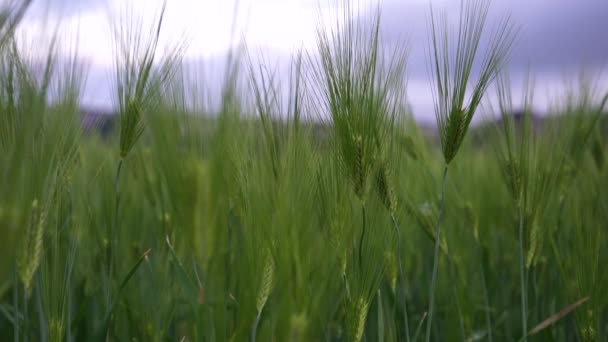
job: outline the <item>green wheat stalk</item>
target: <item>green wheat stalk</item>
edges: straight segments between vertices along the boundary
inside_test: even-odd
[[[171,80],[175,73],[184,48],[184,43],[180,41],[170,48],[161,58],[157,58],[157,52],[166,9],[166,1],[164,1],[162,8],[154,24],[147,33],[143,31],[142,18],[136,18],[131,9],[127,9],[125,17],[121,17],[112,27],[115,44],[114,75],[117,88],[118,109],[120,117],[119,158],[114,180],[115,205],[113,222],[108,231],[110,243],[109,247],[108,270],[109,279],[113,278],[114,258],[114,249],[116,245],[116,232],[118,224],[118,215],[120,204],[120,193],[119,188],[121,171],[126,158],[144,131],[144,113],[154,109],[160,105],[160,99],[163,94],[163,86]]]
[[[429,65],[433,81],[433,95],[436,118],[445,165],[441,185],[441,204],[436,226],[434,259],[431,279],[426,336],[426,342],[430,341],[433,320],[435,283],[436,283],[441,232],[440,225],[445,203],[445,183],[449,165],[456,155],[460,147],[475,113],[488,87],[506,60],[515,35],[515,30],[508,17],[501,22],[498,29],[491,36],[481,61],[479,75],[470,96],[466,97],[467,88],[472,76],[473,67],[477,59],[479,47],[489,8],[489,1],[477,0],[461,1],[461,10],[455,52],[451,46],[446,14],[436,18],[432,6],[429,27],[430,34]]]

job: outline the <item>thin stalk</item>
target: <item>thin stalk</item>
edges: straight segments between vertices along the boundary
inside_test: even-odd
[[[434,304],[435,298],[434,293],[436,282],[437,272],[439,259],[440,235],[440,223],[443,215],[445,203],[445,185],[448,169],[447,164],[444,169],[442,180],[442,190],[440,208],[437,221],[436,228],[435,241],[434,258],[432,276],[431,280],[430,295],[428,314],[426,337],[426,342],[430,342]]]
[[[419,336],[422,329],[422,327],[426,317],[427,317],[427,312],[423,313],[423,314],[416,330],[412,340],[413,342],[417,341],[418,337]]]
[[[40,335],[39,337],[41,341],[48,341],[48,330],[45,317],[40,288],[40,279],[38,275],[36,285],[36,304],[38,313],[39,323]]]
[[[259,310],[257,315],[252,329],[250,341],[254,342],[256,341],[257,331],[258,326],[261,318],[261,310]]]
[[[391,218],[396,235],[397,242],[396,245],[396,254],[398,263],[399,281],[401,286],[405,287],[405,282],[403,278],[403,273],[401,259],[401,245],[400,232],[395,218],[393,214],[390,214]],[[404,324],[406,337],[406,341],[410,342],[410,336],[408,319],[407,302],[405,291],[402,291],[403,300],[402,301],[404,316]]]
[[[68,291],[67,296],[67,311],[66,330],[65,328],[66,334],[66,341],[69,342],[73,342],[74,340],[72,334],[72,316],[73,318],[72,311],[72,295],[71,291]]]
[[[527,340],[527,306],[526,285],[525,262],[524,242],[523,238],[524,222],[523,213],[523,209],[521,205],[518,206],[519,228],[519,261],[520,275],[521,297],[522,327],[523,341],[526,342]]]
[[[13,304],[15,315],[15,316],[13,320],[14,338],[14,342],[18,342],[20,340],[19,336],[20,334],[20,327],[18,315],[19,309],[19,287],[18,278],[16,272],[17,271],[13,271],[13,290],[14,288],[13,295]]]
[[[359,260],[359,267],[362,268],[362,254],[364,238],[366,230],[366,215],[365,206],[362,202],[361,208],[362,216],[362,232],[360,237],[359,246],[359,256],[358,254]]]
[[[344,272],[342,276],[344,281],[346,293],[347,298],[350,302],[351,298],[350,290],[347,278],[345,273]]]
[[[450,263],[449,269],[450,279],[452,286],[453,293],[456,303],[459,321],[459,326],[461,334],[461,341],[466,341],[465,333],[464,320],[458,291],[457,286],[456,280],[453,273],[455,272],[452,270],[456,267],[456,263]]]
[[[384,333],[384,319],[382,303],[381,290],[379,289],[377,290],[378,316],[378,323],[377,321],[378,327],[378,341],[383,341],[385,340]]]
[[[488,336],[488,340],[489,342],[493,342],[493,337],[491,321],[490,307],[488,289],[487,291],[487,286],[485,274],[485,269],[482,262],[481,266],[481,270],[482,282],[483,292],[484,296],[486,320]]]
[[[27,342],[28,340],[29,325],[28,323],[29,317],[28,308],[28,304],[27,291],[24,287],[23,296],[23,303],[24,307],[23,312],[23,321],[24,319],[23,327],[23,341]]]
[[[107,311],[101,328],[98,332],[99,339],[106,341],[110,334],[110,329],[114,311],[117,306],[119,302],[120,296],[130,280],[139,268],[144,261],[148,260],[151,249],[147,249],[138,260],[131,268],[124,278],[122,280],[116,292],[115,296],[112,300]]]
[[[118,224],[118,215],[120,200],[119,184],[120,178],[123,162],[123,157],[119,161],[116,172],[114,181],[115,199],[114,218],[108,238],[109,240],[109,252],[108,250],[109,258],[109,263],[108,267],[109,271],[109,280],[111,280],[113,276],[114,257],[115,237],[116,231]]]

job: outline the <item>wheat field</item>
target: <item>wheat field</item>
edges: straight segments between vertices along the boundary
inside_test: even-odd
[[[58,50],[50,48],[41,69],[15,42],[14,32],[30,1],[6,9],[0,19],[0,337],[6,341],[541,341],[608,341],[608,170],[606,159],[608,124],[605,113],[608,92],[586,76],[561,97],[555,111],[539,120],[533,114],[533,69],[522,94],[513,93],[508,71],[509,55],[518,36],[526,33],[508,18],[494,28],[484,24],[491,8],[485,0],[466,0],[455,26],[447,23],[452,14],[429,9],[427,46],[386,48],[381,44],[381,6],[369,21],[334,20],[332,25],[318,24],[316,49],[294,55],[288,78],[280,80],[271,67],[257,64],[242,44],[228,56],[218,109],[192,104],[191,97],[202,96],[182,59],[188,43],[180,40],[160,55],[159,35],[163,28],[163,8],[152,27],[141,27],[136,20],[114,22],[115,59],[113,76],[117,113],[108,132],[82,125],[80,98],[86,74],[75,52],[67,61],[56,58]],[[413,48],[427,49],[438,134],[428,136],[413,118],[407,103],[408,52]],[[471,125],[474,116],[491,111],[496,119]],[[354,9],[344,1],[344,18]],[[523,109],[512,105],[521,98]]]

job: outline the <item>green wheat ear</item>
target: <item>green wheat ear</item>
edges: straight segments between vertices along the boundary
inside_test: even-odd
[[[357,301],[353,303],[353,306],[351,312],[350,329],[349,333],[351,337],[351,340],[357,342],[361,341],[365,329],[365,325],[367,318],[369,306],[369,302],[364,299],[363,297],[359,297]]]
[[[257,312],[253,327],[251,333],[251,340],[255,341],[257,334],[257,329],[261,319],[262,312],[266,304],[269,297],[274,286],[275,279],[275,264],[271,254],[267,248],[264,253],[264,262],[261,281],[258,290],[256,301],[256,308]]]
[[[43,210],[39,210],[38,201],[34,200],[31,207],[30,223],[25,237],[23,241],[17,261],[17,271],[20,279],[26,291],[27,296],[31,295],[32,281],[34,276],[41,262],[43,250],[43,236],[44,232],[43,228],[45,223],[45,214]]]
[[[430,36],[429,52],[430,56],[429,63],[433,85],[433,93],[435,112],[444,159],[448,165],[456,155],[466,134],[475,113],[489,85],[497,75],[507,58],[515,36],[515,30],[508,17],[500,23],[498,30],[491,35],[486,50],[481,59],[479,76],[472,90],[470,97],[466,98],[468,84],[472,77],[473,66],[479,59],[478,52],[489,8],[489,1],[479,0],[472,0],[461,3],[461,14],[456,43],[452,45],[445,15],[436,18],[432,8],[429,26]]]
[[[466,132],[465,120],[466,116],[464,111],[462,109],[454,108],[447,117],[447,124],[442,135],[445,144],[443,144],[443,152],[446,163],[449,163],[455,156]]]
[[[364,199],[367,192],[367,186],[368,172],[366,155],[366,151],[362,136],[358,134],[353,140],[354,146],[353,159],[354,157],[353,170],[353,179],[354,191],[358,198],[362,200]]]
[[[274,278],[275,266],[272,257],[268,251],[265,258],[261,281],[256,301],[256,308],[259,316],[260,315],[269,297],[271,292],[274,285]]]
[[[385,164],[381,164],[380,168],[377,170],[375,179],[376,183],[376,189],[384,206],[388,210],[391,215],[395,214],[397,206],[397,201],[390,177],[390,173],[388,169]]]
[[[156,58],[166,7],[166,0],[155,23],[148,32],[144,32],[141,26],[141,21],[134,17],[130,10],[127,11],[127,17],[121,17],[117,25],[113,26],[115,45],[115,64],[114,69],[120,118],[120,156],[124,159],[141,136],[145,128],[144,112],[155,108],[159,103],[166,83],[172,79],[177,69],[178,62],[183,53],[184,43],[179,41],[161,58]]]
[[[504,163],[504,172],[506,176],[505,178],[508,186],[508,189],[517,205],[521,205],[522,191],[523,187],[522,178],[522,172],[519,161],[515,159],[507,159]]]
[[[540,227],[536,220],[533,217],[530,223],[529,242],[529,247],[528,252],[526,256],[526,268],[529,268],[536,263],[538,259],[539,253],[542,247],[542,238],[540,235]]]
[[[339,0],[343,12],[336,24],[329,27],[321,25],[317,28],[317,44],[319,59],[310,57],[310,82],[315,85],[311,102],[314,111],[322,115],[329,114],[334,138],[336,156],[351,184],[356,197],[364,204],[377,166],[375,157],[383,154],[386,148],[384,144],[389,138],[393,124],[402,100],[407,53],[402,46],[393,51],[384,51],[380,41],[380,6],[372,10],[373,14],[367,23],[359,19],[342,22],[343,18],[356,18],[358,14],[353,3],[347,0]]]
[[[143,133],[144,129],[144,123],[143,123],[141,107],[136,101],[130,100],[125,107],[120,113],[121,128],[120,135],[120,156],[123,160]]]
[[[389,285],[394,294],[396,292],[398,273],[397,257],[392,251],[388,250],[384,253],[386,268],[386,274]]]

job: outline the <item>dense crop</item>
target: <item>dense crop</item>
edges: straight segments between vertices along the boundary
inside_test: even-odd
[[[132,14],[114,27],[116,99],[119,112],[115,130],[107,137],[82,132],[78,100],[85,74],[75,54],[67,61],[56,59],[59,46],[52,43],[43,69],[34,66],[12,37],[25,7],[9,8],[0,18],[0,334],[2,340],[99,341],[243,341],[345,341],[429,341],[606,340],[608,336],[608,208],[605,111],[608,95],[586,77],[562,97],[560,106],[540,124],[533,122],[531,79],[525,88],[523,114],[515,116],[506,63],[516,30],[508,19],[490,37],[487,51],[477,47],[483,34],[487,3],[474,0],[464,5],[459,28],[453,34],[444,17],[430,16],[428,51],[439,137],[425,137],[407,111],[405,84],[409,45],[387,50],[382,43],[380,10],[369,22],[351,21],[355,11],[348,5],[333,27],[318,27],[317,48],[294,57],[288,80],[279,80],[275,70],[258,64],[239,48],[229,55],[218,111],[185,105],[199,89],[180,59],[186,45],[181,41],[161,56],[156,52],[163,21],[162,11],[148,33]],[[482,106],[501,120],[469,128],[473,116]],[[484,106],[485,94],[495,92],[499,104]],[[447,41],[456,35],[457,45]]]

